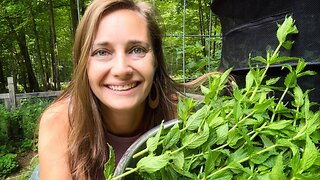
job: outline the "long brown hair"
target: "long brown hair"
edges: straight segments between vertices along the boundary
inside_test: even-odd
[[[68,158],[73,179],[96,179],[107,159],[108,149],[106,144],[105,133],[106,129],[103,123],[101,113],[100,103],[91,90],[89,85],[87,73],[87,63],[91,47],[101,18],[107,14],[120,9],[128,9],[139,12],[143,16],[147,22],[156,63],[156,69],[153,82],[154,89],[158,88],[159,104],[155,109],[149,108],[146,102],[146,111],[150,120],[150,127],[160,123],[160,121],[172,119],[175,110],[169,95],[174,94],[179,90],[180,85],[173,81],[168,74],[166,70],[162,45],[162,35],[153,8],[148,4],[141,2],[135,2],[131,0],[95,0],[87,9],[77,29],[76,33],[73,53],[74,65],[74,70],[72,79],[69,85],[58,99],[58,101],[66,98],[70,98],[69,118],[70,126],[68,137]]]

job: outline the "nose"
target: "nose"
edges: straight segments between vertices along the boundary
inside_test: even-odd
[[[131,66],[130,65],[129,58],[126,58],[126,55],[123,53],[118,53],[113,60],[113,65],[111,69],[111,74],[119,78],[123,79],[127,79],[131,77],[133,73],[133,70]]]

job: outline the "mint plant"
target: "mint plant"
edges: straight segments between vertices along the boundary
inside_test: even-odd
[[[126,172],[116,177],[108,176],[108,179],[119,179],[133,175],[140,179],[267,179],[320,179],[320,110],[314,112],[310,109],[316,103],[309,102],[308,91],[303,92],[297,83],[297,79],[302,76],[316,74],[311,71],[304,71],[306,64],[302,58],[280,56],[280,48],[290,49],[294,42],[288,40],[287,35],[299,33],[292,17],[286,17],[285,21],[278,27],[277,36],[279,44],[275,50],[267,52],[266,57],[258,56],[249,60],[250,69],[246,77],[246,84],[244,88],[240,88],[233,84],[234,88],[231,96],[222,96],[222,92],[228,85],[227,83],[231,68],[222,74],[209,78],[209,87],[200,87],[204,96],[203,101],[197,102],[190,98],[181,98],[178,105],[178,114],[181,121],[169,129],[161,128],[155,136],[148,139],[146,149],[136,154],[133,158],[144,155],[135,167],[128,167]],[[289,72],[284,78],[282,86],[278,86],[280,78],[268,78],[267,73],[270,66],[281,62],[283,67]],[[254,60],[264,64],[263,68],[250,66]],[[295,69],[284,61],[298,61]],[[283,93],[278,97],[274,95],[275,91]],[[284,100],[286,96],[292,97],[289,101]],[[108,173],[113,165],[108,165]],[[200,108],[194,112],[195,107]]]

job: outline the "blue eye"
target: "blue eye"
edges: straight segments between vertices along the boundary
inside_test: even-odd
[[[94,55],[101,56],[108,56],[106,55],[111,54],[109,53],[105,50],[97,50],[94,54]]]
[[[148,52],[145,48],[141,47],[133,47],[129,52],[129,54],[133,56],[135,58],[143,58],[147,53]]]
[[[133,53],[138,54],[145,53],[145,50],[141,48],[134,48],[132,51]]]

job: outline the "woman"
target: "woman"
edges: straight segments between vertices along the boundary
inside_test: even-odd
[[[156,21],[154,12],[150,6],[142,2],[136,3],[131,0],[95,0],[87,9],[77,29],[74,47],[74,71],[72,79],[69,85],[59,98],[44,112],[40,120],[39,137],[39,146],[40,174],[41,179],[104,179],[103,172],[103,166],[108,158],[108,142],[115,150],[117,162],[127,148],[142,134],[162,121],[175,118],[175,100],[172,95],[178,91],[179,87],[168,75],[165,68],[160,29]]]

